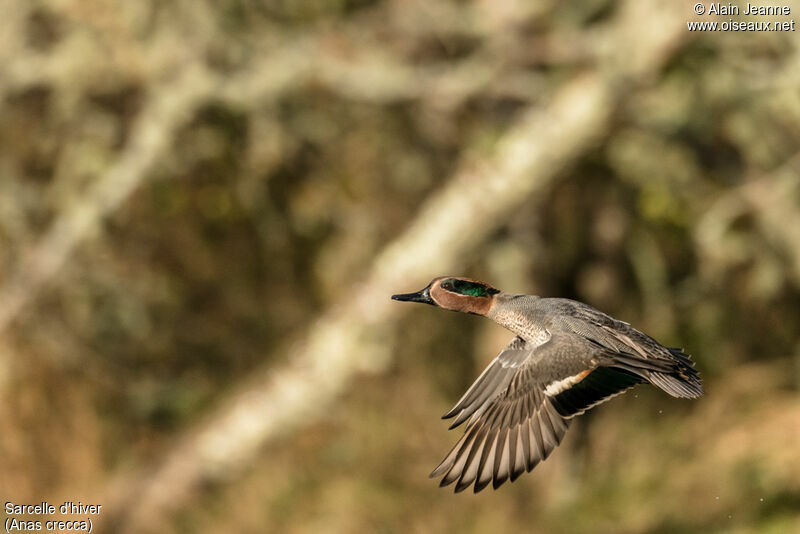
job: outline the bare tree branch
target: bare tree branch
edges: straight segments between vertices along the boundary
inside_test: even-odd
[[[657,29],[642,27],[635,20],[656,18],[652,12],[643,13],[636,2],[628,2],[615,26],[631,29],[626,50],[609,49],[602,32],[592,40],[599,46],[600,67],[567,83],[547,105],[534,106],[523,112],[485,161],[466,161],[448,185],[426,203],[411,226],[379,255],[357,297],[328,310],[309,329],[308,336],[291,347],[292,360],[282,369],[262,369],[250,382],[241,386],[202,424],[186,433],[152,471],[133,479],[124,473],[111,483],[109,510],[103,519],[123,531],[138,532],[158,524],[165,513],[183,506],[202,482],[230,477],[249,463],[263,444],[320,417],[319,407],[332,402],[354,373],[389,360],[389,347],[385,340],[386,327],[399,312],[387,298],[392,288],[403,289],[455,268],[469,246],[482,240],[532,194],[547,187],[555,176],[589,149],[606,130],[611,112],[617,108],[618,85],[653,74],[679,40],[677,17],[663,16]],[[65,263],[78,244],[131,194],[166,150],[186,117],[218,87],[221,98],[251,102],[274,97],[310,81],[319,82],[350,98],[380,101],[427,97],[458,101],[490,84],[502,70],[488,56],[465,60],[455,78],[448,72],[415,68],[393,59],[392,54],[378,47],[333,59],[320,39],[294,39],[240,76],[225,84],[198,61],[189,61],[172,83],[164,83],[154,91],[151,102],[138,118],[130,142],[115,165],[90,188],[83,202],[63,212],[20,268],[0,289],[0,331],[7,327]]]
[[[230,476],[249,462],[264,443],[308,423],[321,415],[319,407],[329,404],[356,371],[371,365],[370,361],[388,359],[384,328],[399,311],[388,299],[391,288],[402,289],[422,283],[424,278],[454,269],[469,245],[480,241],[504,219],[503,214],[522,203],[530,194],[547,186],[558,171],[589,147],[604,130],[612,105],[607,87],[595,77],[581,77],[564,88],[549,106],[529,110],[503,138],[488,161],[465,165],[448,186],[428,201],[413,224],[378,256],[367,282],[360,287],[357,298],[327,311],[309,330],[307,339],[291,347],[292,360],[282,369],[262,369],[259,378],[239,389],[199,428],[189,433],[142,484],[135,499],[119,498],[115,520],[124,532],[138,532],[156,523],[164,512],[179,506],[202,481]]]
[[[290,348],[291,360],[283,369],[262,369],[258,376],[232,394],[203,424],[187,433],[153,471],[134,483],[123,473],[114,486],[132,488],[112,501],[106,520],[123,532],[140,532],[157,526],[165,514],[183,506],[202,482],[229,477],[248,464],[266,442],[286,434],[322,415],[319,407],[330,404],[355,372],[389,359],[385,329],[398,312],[387,297],[393,291],[416,286],[436,275],[454,270],[467,248],[482,240],[530,195],[547,187],[555,175],[586,151],[606,130],[610,114],[618,105],[616,92],[621,82],[653,75],[681,39],[678,10],[666,10],[659,31],[630,22],[643,14],[635,2],[629,2],[618,23],[620,27],[641,28],[626,37],[637,52],[629,62],[627,50],[607,51],[603,68],[569,82],[548,105],[528,109],[497,145],[495,151],[486,161],[466,162],[448,185],[424,205],[412,225],[377,257],[365,284],[360,285],[356,297],[328,310],[308,331],[307,337]],[[264,90],[262,86],[254,91],[243,90],[249,97]]]
[[[43,286],[59,271],[75,248],[98,224],[102,218],[117,209],[144,179],[147,173],[172,141],[174,133],[194,108],[199,99],[206,97],[212,85],[211,80],[201,69],[187,68],[171,84],[156,92],[151,103],[139,117],[131,135],[131,140],[113,167],[92,185],[80,203],[69,206],[57,219],[18,269],[0,289],[0,333],[4,330],[30,301],[34,299]]]
[[[800,287],[800,219],[798,215],[796,201],[800,188],[798,173],[800,166],[800,154],[798,154],[768,176],[747,182],[721,195],[707,210],[699,222],[695,237],[699,252],[706,258],[703,264],[709,278],[718,278],[718,270],[729,269],[730,265],[747,261],[751,258],[760,258],[763,262],[766,257],[756,248],[763,246],[761,236],[767,237],[784,256],[789,265],[787,272],[795,285]],[[738,218],[749,214],[753,215],[761,230],[758,238],[732,231]]]

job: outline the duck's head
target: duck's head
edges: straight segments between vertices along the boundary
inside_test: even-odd
[[[459,277],[437,277],[427,286],[418,292],[405,294],[398,294],[391,296],[393,300],[425,303],[449,310],[482,315],[486,315],[494,303],[494,297],[501,291],[485,283],[467,278]]]

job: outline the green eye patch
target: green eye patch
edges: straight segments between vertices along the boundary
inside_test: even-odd
[[[450,278],[442,281],[441,288],[451,292],[467,296],[480,297],[488,297],[499,292],[500,291],[482,284],[454,278]]]

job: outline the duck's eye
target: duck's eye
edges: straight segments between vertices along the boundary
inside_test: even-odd
[[[480,297],[487,297],[498,292],[498,290],[479,283],[451,278],[443,281],[439,286],[443,289],[455,293],[467,296]]]

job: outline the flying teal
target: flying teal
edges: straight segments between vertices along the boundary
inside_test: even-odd
[[[430,477],[442,476],[441,487],[455,483],[455,492],[461,492],[472,484],[476,493],[491,483],[495,490],[508,479],[512,481],[547,458],[562,440],[572,418],[640,383],[650,383],[674,397],[697,398],[703,394],[700,378],[690,357],[680,349],[666,347],[642,332],[583,303],[569,299],[505,293],[485,283],[462,277],[438,277],[419,292],[393,295],[394,300],[425,303],[449,310],[486,316],[516,335],[488,366],[456,404],[443,418],[455,418],[450,429],[466,422],[464,434]]]

